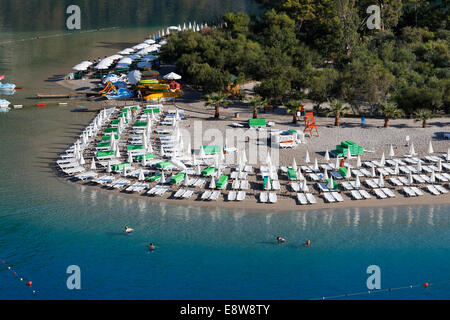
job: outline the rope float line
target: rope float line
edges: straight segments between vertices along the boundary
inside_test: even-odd
[[[14,276],[16,276],[19,281],[21,282],[25,282],[26,286],[30,288],[32,288],[32,281],[29,280],[29,281],[24,280],[24,278],[19,276],[18,276],[17,272],[13,270],[11,266],[8,266],[4,260],[2,260],[1,264],[3,265],[7,265],[7,269],[12,272]],[[37,291],[36,290],[32,290],[32,293],[35,295],[37,295]]]
[[[20,39],[14,40],[9,40],[1,42],[0,41],[0,45],[4,44],[8,44],[27,41],[38,40],[52,38],[61,37],[79,34],[86,33],[90,33],[102,31],[108,31],[118,29],[120,29],[120,27],[111,27],[109,28],[100,28],[82,31],[69,33],[64,33],[51,35],[43,36],[38,36],[31,38]]]
[[[433,283],[425,282],[424,284],[420,285],[412,285],[385,289],[375,290],[371,290],[360,292],[350,293],[340,294],[342,295],[328,296],[319,298],[307,299],[310,300],[322,300],[333,299],[350,297],[354,296],[367,295],[381,293],[388,293],[394,291],[408,289],[418,288],[423,287],[424,289],[428,289],[429,287],[434,286],[445,285],[450,284],[450,281],[446,281],[444,282]]]

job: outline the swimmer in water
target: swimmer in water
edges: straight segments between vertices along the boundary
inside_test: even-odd
[[[150,243],[149,248],[150,251],[152,251],[156,249],[157,247],[152,243]]]
[[[278,244],[286,242],[287,241],[283,238],[279,236],[278,235],[277,240]]]
[[[307,247],[311,246],[311,241],[310,240],[306,240],[306,242],[304,244],[305,247]]]
[[[134,229],[130,228],[127,226],[125,226],[125,232],[128,234],[134,231]]]

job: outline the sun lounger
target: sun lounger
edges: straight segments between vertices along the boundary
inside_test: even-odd
[[[269,198],[268,193],[264,192],[260,194],[260,202],[263,203],[267,203]]]
[[[298,202],[302,205],[307,205],[308,203],[308,201],[305,195],[306,194],[300,193],[298,193],[297,196]]]
[[[373,190],[376,196],[380,199],[386,199],[387,197],[381,189],[375,189]]]
[[[95,178],[99,175],[95,172],[91,171],[89,172],[83,173],[76,176],[74,177],[77,179],[83,181]]]
[[[431,185],[427,185],[426,187],[429,192],[434,195],[441,195],[441,193],[434,187],[436,186]]]
[[[216,191],[212,192],[212,193],[209,199],[211,201],[217,201],[219,198],[221,194],[221,192],[219,191]]]
[[[403,190],[405,194],[406,195],[410,197],[415,197],[416,195],[416,194],[412,189],[408,187],[404,187]]]
[[[298,183],[294,182],[293,181],[290,185],[290,186],[294,192],[298,192],[300,191],[300,187]]]
[[[425,180],[423,179],[418,175],[412,175],[413,179],[418,183],[420,184],[425,183]]]
[[[333,171],[332,173],[331,171],[331,176],[336,180],[341,180],[345,178],[338,172],[336,171]]]
[[[396,178],[391,178],[387,181],[390,181],[392,185],[397,186],[403,186],[403,183],[401,182]]]
[[[233,181],[232,185],[232,189],[235,190],[241,189],[240,188],[240,184],[241,184],[239,180],[234,180],[236,181]]]
[[[442,186],[440,185],[434,185],[435,189],[442,193],[443,194],[447,194],[448,192],[449,191]]]
[[[206,182],[206,179],[202,178],[198,178],[195,182],[193,186],[197,188],[202,188]]]
[[[308,173],[308,176],[312,181],[316,182],[321,180],[319,176],[318,175],[314,173],[310,173],[309,175]]]
[[[210,197],[212,193],[211,191],[206,191],[202,194],[201,199],[204,200],[208,200]]]
[[[383,190],[381,191],[385,193],[383,194],[385,194],[390,198],[394,198],[396,197],[394,192],[388,188],[383,188],[380,190]]]
[[[356,177],[360,177],[360,178],[365,176],[360,170],[356,169],[354,169],[353,171],[352,169],[352,174]]]
[[[439,173],[435,173],[436,180],[438,180],[442,182],[448,182],[448,179],[446,177]]]
[[[250,188],[249,181],[245,180],[243,180],[242,182],[241,180],[240,189],[243,190],[248,190]]]
[[[334,199],[338,202],[343,202],[344,200],[340,194],[341,193],[335,192],[333,192],[331,193]]]
[[[371,171],[370,173],[367,169],[361,169],[359,170],[364,176],[368,177],[372,177]]]
[[[239,191],[237,195],[237,201],[244,201],[246,197],[246,192],[242,191]]]
[[[326,192],[324,193],[323,194],[323,195],[325,199],[328,203],[333,203],[337,201],[335,199],[330,192]]]
[[[418,196],[423,196],[424,194],[419,188],[415,187],[410,187],[411,190]]]
[[[305,195],[307,199],[310,204],[316,204],[317,202],[316,198],[310,193],[306,193]]]
[[[230,191],[228,195],[228,201],[235,201],[237,197],[237,195],[236,191]]]
[[[377,183],[373,180],[372,179],[369,179],[365,180],[366,185],[371,188],[374,189],[378,188],[379,187]]]
[[[269,202],[273,204],[276,203],[277,203],[278,199],[276,194],[274,193],[269,193]]]
[[[356,200],[362,200],[363,198],[359,191],[355,190],[352,190],[351,193],[352,197]]]
[[[171,189],[170,188],[169,186],[162,186],[160,189],[159,188],[155,194],[156,195],[161,196],[161,197],[167,192]]]
[[[178,199],[182,197],[187,190],[183,188],[180,189],[175,193],[174,198],[177,198]]]
[[[276,191],[277,191],[281,190],[281,186],[279,181],[277,180],[273,181],[272,182],[272,189]]]
[[[408,185],[409,183],[408,184],[408,179],[405,177],[398,177],[397,179],[404,185]]]
[[[373,197],[365,190],[359,190],[361,195],[366,199],[370,199]]]
[[[194,190],[190,189],[189,189],[183,194],[183,198],[186,199],[190,199],[194,193]]]

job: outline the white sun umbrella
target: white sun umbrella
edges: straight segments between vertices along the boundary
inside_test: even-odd
[[[332,176],[329,180],[328,185],[327,183],[327,188],[331,190],[334,190],[334,181]]]
[[[211,177],[211,181],[209,185],[210,190],[211,189],[215,189],[216,187],[215,177]]]
[[[306,150],[305,163],[310,163],[310,158],[308,150]]]
[[[358,155],[357,160],[356,167],[359,168],[362,166],[362,162],[361,157],[362,156]]]
[[[142,78],[142,73],[138,70],[134,70],[127,74],[128,82],[129,84],[134,85],[138,83]]]
[[[133,63],[133,59],[132,59],[129,57],[124,57],[126,58],[121,58],[123,59],[119,60],[117,64],[120,65],[118,64],[123,65],[131,65]]]
[[[127,175],[127,167],[124,165],[123,167],[122,174],[125,178]]]
[[[305,193],[309,193],[309,187],[308,187],[306,179],[304,181],[303,179],[302,187],[302,191]]]
[[[436,181],[436,175],[434,170],[432,170],[430,180],[430,181],[433,185]]]
[[[148,152],[150,153],[154,153],[154,151],[151,141],[148,145]]]
[[[272,185],[270,179],[269,180],[268,178],[267,183],[265,187],[265,190],[272,190]]]
[[[355,189],[361,189],[361,182],[359,176],[359,174],[356,178],[355,185]]]
[[[95,159],[93,156],[91,163],[91,165],[90,169],[92,170],[96,170],[96,166]]]
[[[131,153],[132,152],[128,153],[128,158],[127,162],[131,164],[132,162],[133,164],[133,157]]]
[[[352,178],[351,177],[351,169],[349,166],[347,169],[345,178],[348,179]]]
[[[397,161],[395,162],[394,173],[395,175],[399,175],[399,163]]]
[[[395,156],[394,148],[392,144],[391,143],[389,153],[389,157],[391,157],[391,158]]]
[[[382,173],[380,173],[378,184],[381,188],[384,188],[385,184],[384,183],[384,178]]]
[[[438,164],[437,170],[438,169],[437,171],[440,172],[442,172],[442,159],[439,159]]]
[[[196,168],[196,172],[197,176],[199,176],[203,173],[202,172],[200,165],[198,164]]]
[[[179,75],[173,72],[172,72],[168,74],[163,77],[166,80],[180,80],[182,77]]]
[[[305,180],[305,178],[302,172],[301,171],[300,167],[297,171],[297,180],[301,180],[299,181]]]
[[[106,170],[107,173],[111,173],[112,171],[111,165],[111,161],[108,161],[107,167]]]
[[[73,70],[78,71],[85,71],[87,70],[89,66],[85,64],[81,63],[76,65],[73,67]]]
[[[381,166],[384,167],[386,163],[385,153],[383,152],[380,162]]]
[[[347,156],[346,154],[347,159],[352,159],[352,157],[351,153],[350,148],[347,148]]]
[[[336,170],[339,169],[340,165],[340,161],[339,157],[336,157],[335,168]]]
[[[330,161],[330,157],[329,150],[327,149],[325,154],[324,161],[329,162]]]
[[[371,167],[371,175],[372,177],[376,177],[376,172],[375,167],[373,164]]]
[[[409,171],[408,180],[408,181],[407,185],[411,185],[413,184],[413,180],[412,171]]]
[[[199,155],[201,159],[204,159],[206,156],[205,152],[203,147],[200,147],[200,150]]]
[[[318,161],[316,157],[314,163],[313,168],[314,171],[318,171],[319,169]]]
[[[329,179],[328,170],[326,169],[325,168],[323,177],[324,181],[325,181]]]
[[[243,165],[247,165],[246,164],[248,161],[246,154],[246,153],[245,149],[242,154],[242,159]]]
[[[416,170],[420,173],[422,170],[422,164],[420,158],[419,161],[418,160]]]
[[[80,165],[85,165],[85,163],[86,163],[82,153],[80,151],[80,162],[79,160]]]
[[[411,156],[415,156],[416,154],[414,146],[414,145],[412,142],[409,153]]]
[[[144,171],[141,167],[138,179],[140,181],[145,181],[145,176]]]
[[[116,158],[120,158],[121,157],[119,147],[117,147],[115,152],[115,156]]]
[[[186,186],[186,187],[190,185],[190,180],[187,173],[185,173],[184,185]]]
[[[165,155],[164,149],[162,145],[160,151],[161,158],[162,157],[166,156]]]
[[[147,158],[145,154],[144,153],[142,160],[142,164],[145,168],[147,165]]]
[[[434,149],[432,143],[432,141],[429,142],[428,152],[429,154],[433,154],[434,153]]]
[[[294,157],[292,165],[292,169],[296,171],[298,170],[298,167],[295,159]]]
[[[118,54],[123,55],[128,55],[134,52],[135,50],[131,48],[127,48],[119,52],[118,53]]]
[[[446,161],[449,162],[450,160],[450,148],[448,148],[448,151],[446,157]]]

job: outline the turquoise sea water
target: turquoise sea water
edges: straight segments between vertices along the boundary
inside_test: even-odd
[[[233,211],[152,203],[148,199],[131,198],[69,183],[57,177],[51,166],[58,154],[73,141],[94,114],[73,114],[69,110],[78,103],[72,100],[69,107],[60,107],[51,102],[44,110],[33,107],[36,101],[29,98],[39,91],[50,92],[61,90],[48,80],[54,75],[70,71],[71,66],[85,59],[113,53],[148,35],[154,29],[129,25],[123,29],[98,33],[77,34],[38,41],[26,41],[7,46],[0,45],[0,73],[26,89],[7,99],[16,104],[21,102],[26,108],[0,115],[0,260],[7,263],[0,265],[0,299],[307,299],[366,291],[367,266],[378,265],[381,269],[381,284],[383,289],[417,285],[421,287],[350,297],[360,299],[448,299],[450,295],[450,206],[435,206],[287,212]],[[77,264],[81,269],[81,291],[69,291],[66,286],[66,267]],[[28,29],[16,31],[7,26],[0,36],[29,38],[37,33]],[[31,290],[9,270],[7,265],[34,286]],[[281,247],[273,242],[279,234],[289,241]],[[127,236],[122,232],[125,224],[135,228],[136,232]],[[159,247],[154,253],[146,250],[151,241]],[[313,246],[305,249],[299,244],[310,238]],[[440,284],[425,290],[421,284],[425,282]],[[53,34],[53,29],[44,31]]]

